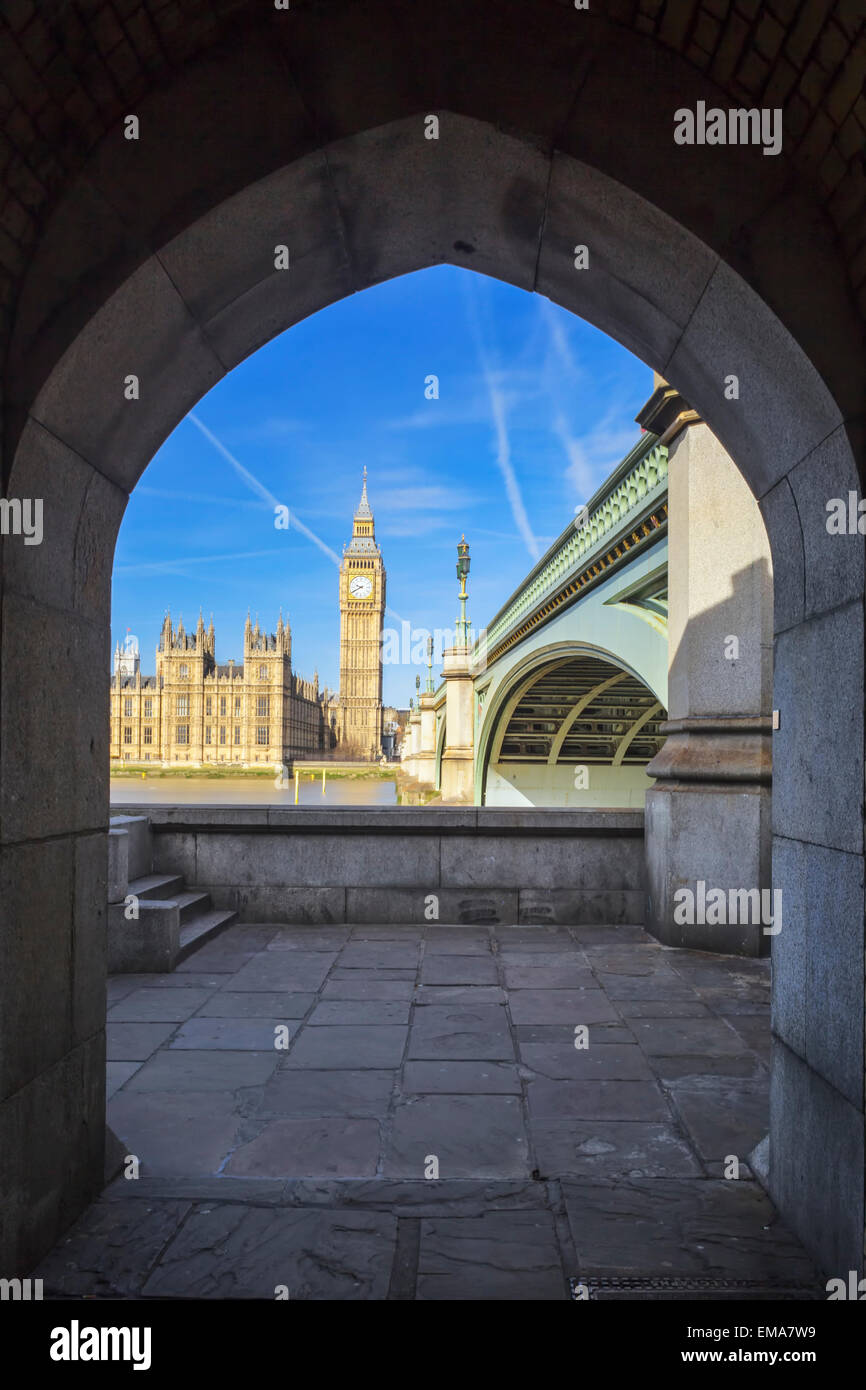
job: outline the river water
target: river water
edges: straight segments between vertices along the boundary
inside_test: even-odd
[[[294,779],[284,788],[278,788],[271,777],[173,777],[145,778],[126,777],[110,780],[110,806],[153,804],[220,805],[294,805]],[[325,807],[340,805],[398,805],[396,781],[370,778],[350,778],[328,777],[323,794],[321,772],[314,778],[302,775],[299,784],[298,806]]]

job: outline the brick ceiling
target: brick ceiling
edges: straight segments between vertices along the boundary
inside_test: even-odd
[[[216,43],[240,41],[244,26],[274,19],[269,0],[61,0],[0,0],[0,171],[0,305],[7,318],[42,217],[103,135],[151,89],[171,83],[173,72]],[[854,0],[591,0],[592,10],[674,49],[730,96],[730,105],[783,106],[786,154],[792,155],[801,178],[818,193],[836,228],[862,312],[866,313],[866,94],[866,2]],[[314,12],[322,23],[352,0],[291,0],[292,10]],[[491,42],[498,4],[491,0]],[[567,0],[532,0],[532,4],[565,4]]]

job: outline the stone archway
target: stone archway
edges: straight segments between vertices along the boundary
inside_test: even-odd
[[[262,32],[229,30],[203,59],[180,64],[173,80],[134,99],[145,137],[132,150],[117,120],[60,185],[20,274],[6,366],[6,496],[45,498],[45,545],[4,545],[2,707],[4,961],[2,1116],[10,1209],[4,1267],[28,1269],[99,1187],[102,1165],[108,609],[112,549],[129,490],[167,433],[217,379],[273,335],[344,294],[406,271],[449,260],[542,293],[611,334],[664,374],[701,413],[760,498],[773,551],[775,578],[775,879],[793,906],[776,950],[770,1188],[787,1221],[832,1272],[860,1266],[863,1228],[863,540],[826,534],[825,500],[860,488],[854,449],[862,449],[863,342],[845,262],[808,165],[763,159],[760,150],[674,150],[671,112],[720,92],[666,41],[551,1],[531,15],[519,0],[501,8],[495,50],[479,3],[459,8],[465,54],[451,49],[446,4],[423,35],[400,8],[335,6],[327,34],[307,6],[284,49]],[[374,39],[385,65],[376,83],[364,77],[356,52]],[[291,270],[274,271],[274,246],[289,247]],[[438,141],[425,141],[425,114],[439,114]],[[590,270],[575,268],[575,245],[590,248]],[[124,399],[127,376],[139,378],[139,399]],[[732,374],[740,386],[736,402],[723,393]],[[236,81],[239,33],[245,82]]]

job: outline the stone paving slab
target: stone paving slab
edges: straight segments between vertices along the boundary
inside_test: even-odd
[[[127,1087],[112,1098],[107,1107],[107,1122],[130,1153],[139,1159],[141,1172],[150,1175],[216,1174],[235,1143],[241,1120],[231,1093],[215,1095],[213,1091],[184,1092],[150,1091],[142,1095]]]
[[[589,964],[596,972],[611,975],[615,974],[630,977],[646,976],[656,973],[668,974],[669,968],[668,961],[658,943],[646,944],[634,943],[627,946],[596,945],[591,947],[584,947],[584,953]]]
[[[437,1300],[472,1301],[482,1299],[526,1301],[541,1300],[563,1300],[570,1296],[562,1267],[553,1218],[550,1213],[518,1212],[514,1213],[489,1213],[476,1218],[422,1220],[418,1266],[417,1298],[422,1301]]]
[[[411,1006],[409,1001],[326,1000],[317,1005],[307,1020],[307,1027],[334,1025],[358,1025],[389,1024],[408,1025]]]
[[[493,939],[489,933],[475,933],[470,929],[452,927],[444,930],[424,932],[425,958],[440,955],[487,955],[492,951]]]
[[[190,1020],[179,1029],[169,1044],[171,1050],[198,1050],[211,1049],[223,1051],[251,1051],[262,1052],[275,1047],[279,1036],[277,1030],[287,1030],[280,1035],[288,1042],[300,1026],[299,1021],[276,1018],[244,1017],[240,1018],[222,1017],[197,1017]]]
[[[648,1054],[662,1056],[673,1056],[678,1054],[723,1055],[742,1052],[746,1046],[744,1040],[725,1022],[720,1019],[631,1019],[630,1026],[638,1043]]]
[[[142,1061],[147,1059],[165,1042],[170,1039],[178,1025],[174,1022],[153,1023],[121,1022],[111,1021],[106,1025],[106,1056],[108,1061]]]
[[[615,926],[604,924],[575,925],[570,930],[575,942],[584,947],[589,946],[610,945],[619,947],[632,944],[658,944],[641,925],[623,925]]]
[[[536,951],[553,952],[564,950],[574,950],[576,945],[575,937],[569,928],[502,926],[496,928],[495,935],[499,948],[503,952],[515,947]]]
[[[758,1054],[765,1063],[769,1065],[771,1050],[771,1042],[767,1016],[742,1015],[726,1016],[725,1020],[746,1045]]]
[[[444,1027],[440,1032],[420,1033],[413,1027],[407,1057],[411,1060],[435,1060],[439,1059],[505,1061],[513,1061],[515,1057],[514,1046],[508,1033],[499,1031],[488,1032],[471,1029],[451,1031]],[[426,1013],[426,1008],[418,1013]]]
[[[533,1140],[540,1170],[548,1178],[585,1175],[606,1178],[621,1176],[659,1178],[701,1176],[701,1166],[689,1146],[672,1125],[654,1123],[616,1120],[617,1121],[535,1122],[532,1128]]]
[[[109,1024],[117,1022],[183,1022],[194,1012],[203,1006],[216,993],[216,988],[196,987],[184,990],[149,988],[135,988],[120,1001],[109,1008],[107,1018]]]
[[[548,972],[552,970],[583,969],[587,968],[587,962],[583,954],[576,947],[567,952],[560,950],[546,952],[531,948],[521,949],[511,949],[503,948],[498,954],[498,958],[506,969],[510,967],[528,970]]]
[[[162,1256],[158,1266],[145,1285],[143,1294],[161,1297],[256,1299],[274,1300],[277,1285],[286,1285],[290,1300],[385,1300],[388,1291],[396,1238],[396,1218],[376,1211],[278,1210],[229,1204],[194,1210]]]
[[[110,1099],[135,1073],[142,1064],[138,1062],[112,1061],[108,1060],[106,1070],[106,1100]]]
[[[246,947],[226,941],[221,936],[203,946],[176,967],[176,974],[208,972],[216,974],[233,974],[246,963],[255,958],[262,947],[250,946]]]
[[[552,1210],[560,1205],[560,1195],[556,1185],[529,1180],[459,1180],[439,1177],[436,1181],[425,1179],[407,1180],[378,1178],[374,1180],[316,1182],[300,1179],[287,1182],[283,1189],[283,1203],[300,1206],[321,1205],[338,1208],[359,1206],[394,1212],[397,1216],[480,1216],[490,1211]],[[185,1195],[175,1183],[170,1190],[170,1196]]]
[[[513,1031],[520,1047],[525,1043],[557,1043],[573,1047],[575,1039],[575,1025],[569,1023],[543,1024],[520,1024],[515,1026]],[[629,1028],[623,1024],[588,1022],[587,1027],[590,1047],[596,1044],[635,1044],[635,1039]]]
[[[814,1280],[814,1269],[800,1246],[778,1220],[769,1199],[756,1183],[699,1179],[630,1179],[614,1181],[563,1180],[562,1187],[581,1274],[724,1275],[761,1281],[778,1280],[788,1284]]]
[[[561,1120],[568,1119],[670,1121],[672,1117],[668,1103],[655,1081],[589,1080],[573,1082],[538,1080],[529,1083],[527,1089],[530,1114],[534,1119]]]
[[[233,1092],[241,1088],[260,1086],[266,1082],[276,1067],[280,1055],[272,1047],[268,1052],[236,1051],[231,1052],[172,1050],[160,1051],[140,1068],[124,1091],[208,1091]]]
[[[198,1016],[209,1018],[255,1018],[302,1019],[316,1001],[315,993],[270,992],[218,990],[211,994],[203,1005],[196,1012]]]
[[[504,964],[504,983],[511,990],[521,990],[525,989],[550,990],[598,989],[600,984],[590,969],[576,964],[565,964],[561,966],[539,967],[534,961],[532,965],[514,964],[510,960]]]
[[[331,975],[324,984],[321,993],[322,1000],[411,1000],[415,989],[414,976],[400,979],[382,979],[374,974],[368,974],[357,972],[347,972],[345,976]]]
[[[598,989],[573,990],[569,989],[521,989],[510,991],[510,1010],[512,1018],[516,1024],[569,1023],[573,1025],[618,1021],[618,1014],[604,992]]]
[[[507,1000],[506,992],[498,986],[475,985],[471,986],[461,985],[442,986],[424,985],[415,990],[413,998],[416,1005],[426,1006],[432,1004],[452,1005],[493,1004],[505,1004]]]
[[[109,977],[108,984],[108,995],[110,1001],[115,986],[124,986],[119,992],[120,995],[131,993],[133,989],[176,989],[186,992],[191,989],[204,988],[213,991],[225,985],[225,974],[213,972],[197,972],[192,970],[183,973],[132,974]],[[189,960],[198,960],[195,953]]]
[[[391,969],[415,969],[418,963],[420,948],[417,943],[389,942],[381,942],[365,944],[353,942],[340,953],[340,969],[354,969],[359,968],[368,970]]]
[[[416,967],[408,968],[393,968],[389,967],[367,968],[343,968],[339,965],[332,970],[329,979],[329,983],[335,981],[358,984],[368,982],[398,982],[407,984],[414,988],[418,972]]]
[[[591,1044],[586,1048],[575,1048],[573,1044],[553,1043],[520,1043],[520,1059],[536,1076],[551,1079],[578,1080],[606,1079],[629,1080],[654,1080],[654,1074],[645,1056],[637,1044]]]
[[[386,1177],[421,1178],[431,1157],[438,1161],[438,1176],[452,1178],[502,1178],[530,1176],[528,1140],[520,1100],[515,1096],[467,1095],[429,1095],[409,1099],[399,1105],[392,1119],[390,1137],[386,1140],[383,1173]]]
[[[769,1105],[769,1075],[765,1075],[758,1079],[739,1080],[703,1077],[681,1082],[673,1086],[671,1092],[677,1110],[701,1157],[706,1161],[723,1161],[729,1154],[744,1159],[766,1134]]]
[[[275,934],[267,944],[268,952],[287,950],[306,952],[325,951],[333,952],[338,950],[349,940],[350,932],[349,927],[343,928],[309,929],[301,928],[296,929],[281,927],[276,930]]]
[[[388,1070],[337,1070],[325,1071],[283,1070],[276,1073],[263,1089],[258,1113],[275,1115],[324,1117],[335,1116],[363,1117],[368,1116],[384,1117],[388,1110],[398,1075],[396,1068]]]
[[[510,1061],[514,1059],[514,1049],[510,1034],[506,1009],[496,1005],[479,1005],[472,1008],[430,1005],[415,1011],[409,1041],[407,1057],[413,1060],[432,1060],[436,1059]]]
[[[498,985],[496,962],[490,955],[446,954],[433,954],[424,960],[421,970],[420,980],[422,985]]]
[[[366,941],[393,940],[402,942],[411,941],[419,941],[425,938],[425,929],[420,926],[405,925],[398,923],[392,924],[366,925],[360,927],[348,928],[352,941]]]
[[[516,1066],[505,1062],[451,1060],[425,1061],[410,1060],[404,1064],[402,1079],[403,1093],[437,1094],[521,1094],[521,1080]]]
[[[336,952],[267,952],[263,951],[238,968],[226,981],[225,987],[230,987],[232,991],[260,990],[297,992],[318,991],[325,979],[336,957]]]
[[[643,1018],[707,1018],[712,1016],[708,1005],[693,997],[682,999],[669,999],[617,998],[617,1009],[624,1020]]]
[[[684,1003],[698,1003],[699,999],[694,989],[673,970],[659,969],[634,975],[623,972],[615,973],[598,970],[597,975],[598,982],[610,999],[618,1001],[649,1000],[680,1001]]]
[[[722,1181],[722,1159],[766,1133],[767,961],[743,961],[659,946],[640,927],[482,927],[435,923],[406,929],[390,925],[294,928],[236,926],[172,975],[129,976],[109,983],[113,1027],[149,1046],[159,1029],[168,1030],[149,1058],[109,1062],[109,1123],[141,1165],[136,1182],[115,1181],[86,1217],[77,1297],[273,1297],[276,1283],[286,1284],[293,1298],[565,1298],[569,1277],[642,1274],[651,1280],[625,1296],[653,1297],[652,1274],[674,1269],[743,1271],[763,1289],[778,1274],[802,1298],[795,1272],[809,1265],[742,1163],[740,1181]],[[124,1293],[110,1293],[115,1247],[135,1240],[135,1216],[151,1211],[182,1212],[140,1263],[130,1251]],[[285,1022],[291,1034],[288,1052],[274,1048],[274,1029]],[[576,1025],[588,1027],[589,1048],[574,1048]],[[616,1280],[591,1296],[622,1296]],[[439,1161],[439,1179],[424,1172],[432,1155]]]
[[[766,1067],[755,1052],[745,1050],[741,1052],[708,1057],[697,1053],[683,1053],[669,1057],[654,1055],[648,1057],[651,1066],[664,1084],[669,1085],[677,1081],[704,1076],[714,1077],[751,1078],[766,1074]]]
[[[225,1166],[224,1172],[232,1176],[273,1177],[344,1177],[372,1176],[376,1173],[380,1150],[380,1127],[376,1118],[349,1118],[341,1116],[281,1119],[266,1124],[255,1138],[235,1149]]]
[[[104,1200],[93,1204],[34,1272],[44,1280],[44,1293],[48,1296],[115,1298],[128,1298],[138,1295],[150,1271],[192,1208],[187,1200],[153,1200],[146,1204],[129,1198],[129,1191],[135,1184],[121,1180],[124,1189],[122,1202],[109,1203]]]
[[[287,1061],[289,1068],[346,1069],[354,1067],[378,1068],[399,1066],[402,1061],[408,1031],[407,1027],[370,1025],[366,1026],[330,1026],[305,1029],[292,1048]]]

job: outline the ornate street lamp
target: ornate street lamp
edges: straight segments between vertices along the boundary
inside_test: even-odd
[[[470,569],[470,563],[469,544],[463,535],[457,546],[458,558],[456,569],[458,578],[461,586],[459,596],[461,608],[457,626],[457,641],[456,645],[465,647],[469,645],[469,621],[466,615],[466,603],[467,599],[466,582]]]
[[[432,635],[427,637],[427,659],[428,673],[426,687],[426,694],[434,694],[434,686],[432,673],[434,642]]]

